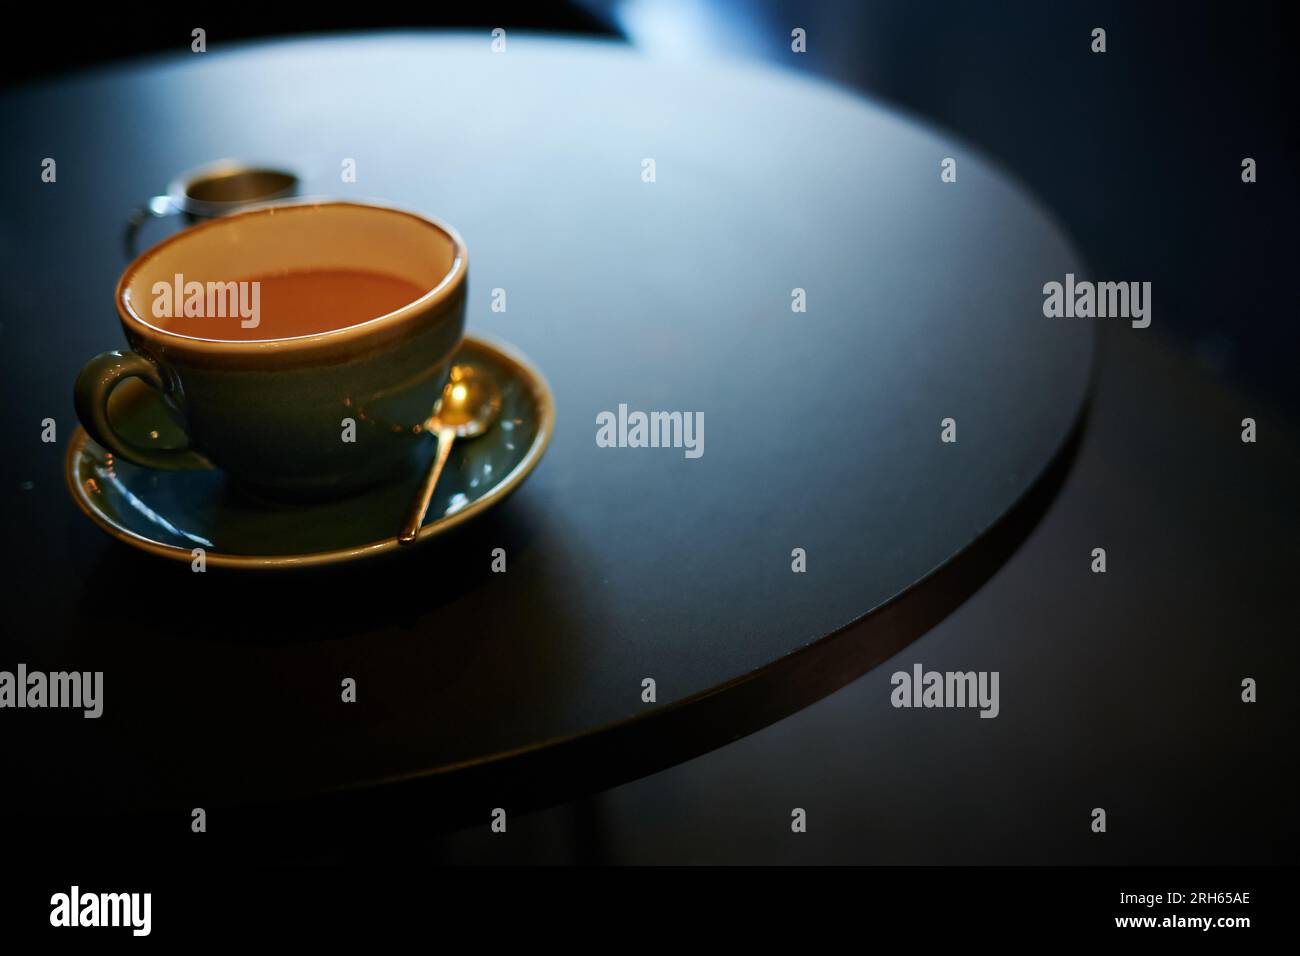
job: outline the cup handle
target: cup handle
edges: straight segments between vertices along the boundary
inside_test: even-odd
[[[164,470],[212,469],[212,464],[193,448],[165,449],[141,448],[123,439],[114,429],[108,416],[108,402],[114,390],[123,380],[133,377],[139,378],[159,392],[167,391],[163,377],[154,363],[137,352],[106,351],[90,360],[79,374],[74,387],[74,404],[83,427],[94,440],[110,452],[143,467]]]
[[[181,211],[169,196],[155,196],[149,202],[135,210],[128,216],[124,236],[124,247],[128,260],[134,260],[139,253],[137,246],[138,234],[144,223],[152,219],[158,219],[177,214]]]

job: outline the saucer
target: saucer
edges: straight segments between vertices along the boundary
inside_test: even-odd
[[[221,471],[160,471],[140,467],[112,456],[77,427],[66,456],[65,477],[74,500],[96,525],[117,539],[152,554],[190,563],[195,548],[203,548],[209,566],[244,568],[306,567],[352,561],[397,550],[397,531],[437,447],[433,438],[423,443],[392,480],[342,500],[298,504],[272,503],[246,494]],[[455,442],[415,543],[426,541],[498,504],[526,478],[543,455],[553,430],[554,404],[549,386],[538,370],[521,354],[499,342],[467,334],[456,361],[473,361],[495,375],[502,389],[502,409],[496,425],[478,439]],[[183,435],[154,391],[132,378],[116,389],[110,411],[121,434],[142,446],[182,444]]]

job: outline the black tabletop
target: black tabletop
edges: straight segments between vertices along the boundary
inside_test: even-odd
[[[30,622],[7,635],[0,666],[104,671],[103,718],[24,711],[5,719],[30,778],[16,798],[27,808],[65,805],[93,789],[103,810],[258,805],[401,781],[471,815],[485,806],[529,806],[651,772],[771,723],[848,682],[930,627],[994,571],[1051,492],[1085,401],[1092,353],[1092,323],[1043,317],[1043,282],[1085,271],[1062,233],[1023,192],[957,141],[882,108],[791,73],[654,64],[612,44],[513,37],[504,55],[478,35],[304,41],[172,58],[29,89],[0,100],[7,137],[0,242],[5,252],[3,482],[10,559],[7,602]],[[469,326],[512,342],[542,367],[557,395],[557,428],[546,459],[508,503],[445,540],[370,566],[264,576],[190,569],[137,554],[91,527],[63,489],[62,455],[75,427],[70,385],[85,358],[122,343],[112,304],[124,214],[183,170],[222,156],[272,160],[302,170],[307,193],[381,200],[438,215],[461,230],[470,250]],[[703,455],[676,448],[600,448],[597,416],[620,408],[703,415]],[[40,181],[43,158],[57,159],[57,183]],[[341,702],[340,682],[356,679],[357,703]],[[58,442],[41,442],[44,418],[57,420]],[[940,162],[956,159],[957,182],[942,182]],[[492,549],[506,549],[506,573],[491,571]],[[356,183],[340,180],[344,160],[355,160]],[[506,311],[491,310],[495,289],[505,290]],[[951,417],[957,441],[940,440]]]

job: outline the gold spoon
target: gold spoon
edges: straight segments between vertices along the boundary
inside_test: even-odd
[[[449,456],[451,445],[455,439],[471,439],[482,435],[495,421],[501,409],[501,392],[494,378],[483,369],[470,364],[458,364],[453,367],[439,403],[430,417],[424,424],[424,430],[436,433],[437,454],[417,497],[413,502],[398,536],[399,545],[415,541],[421,527],[435,488]]]

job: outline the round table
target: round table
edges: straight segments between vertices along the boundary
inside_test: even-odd
[[[15,171],[6,178],[0,241],[6,254],[4,488],[10,499],[11,602],[31,622],[10,634],[1,668],[103,670],[104,717],[11,711],[14,756],[29,772],[4,798],[27,811],[83,804],[188,828],[190,806],[266,819],[278,808],[437,808],[428,826],[487,821],[492,808],[525,809],[615,784],[692,757],[779,719],[854,679],[926,631],[992,574],[1036,519],[1061,476],[1086,401],[1093,347],[1091,321],[1043,317],[1043,283],[1085,270],[1062,232],[1032,200],[959,141],[863,99],[788,71],[658,64],[617,44],[512,35],[504,54],[478,35],[400,35],[269,43],[156,60],[11,93],[0,105]],[[543,369],[557,396],[557,431],[543,463],[508,503],[447,539],[376,564],[273,575],[203,572],[137,554],[96,531],[69,499],[60,472],[74,425],[70,386],[85,358],[122,342],[112,305],[124,215],[183,170],[223,156],[273,160],[303,172],[306,192],[388,202],[435,214],[458,227],[470,247],[469,327],[512,342]],[[621,409],[703,416],[702,450],[601,446],[597,417]],[[40,181],[42,158],[57,159],[57,183]],[[56,418],[58,442],[41,442],[43,418]],[[941,161],[956,159],[956,182],[941,180]],[[356,680],[357,702],[342,702],[343,679]],[[506,549],[506,572],[492,570],[493,549]]]

